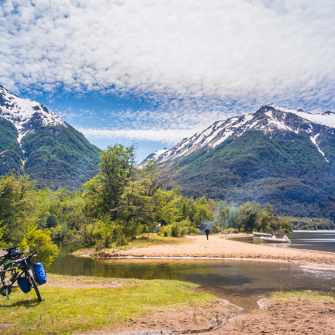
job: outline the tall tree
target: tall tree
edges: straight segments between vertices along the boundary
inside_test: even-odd
[[[88,199],[87,206],[87,211],[93,216],[98,217],[103,214],[110,213],[113,220],[117,219],[120,214],[120,210],[119,206],[121,196],[125,188],[132,179],[133,181],[135,174],[135,146],[128,147],[118,144],[110,146],[105,150],[100,153],[101,159],[99,166],[99,174],[91,180],[85,183],[85,187],[84,198]]]

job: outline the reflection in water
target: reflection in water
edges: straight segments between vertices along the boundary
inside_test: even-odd
[[[321,271],[304,269],[295,264],[286,263],[243,261],[219,260],[127,260],[123,259],[113,260],[96,260],[88,258],[79,258],[62,252],[53,264],[50,273],[79,276],[78,275],[121,278],[154,279],[164,279],[188,281],[199,285],[199,291],[211,293],[219,297],[227,299],[249,311],[257,307],[256,300],[272,291],[293,289],[298,290],[310,289],[330,291],[333,286],[334,273],[327,271]]]
[[[265,244],[269,246],[289,248],[296,248],[301,249],[316,250],[330,252],[335,252],[335,231],[296,231],[290,234],[287,234],[291,241],[291,243],[268,243],[264,242],[259,238],[247,237],[235,238],[232,240],[238,241],[255,244]]]

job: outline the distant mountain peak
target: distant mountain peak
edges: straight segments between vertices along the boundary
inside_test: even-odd
[[[22,138],[28,133],[34,132],[38,129],[48,126],[55,126],[59,125],[67,127],[66,123],[46,107],[39,103],[29,99],[22,99],[10,92],[1,85],[0,86],[0,117],[13,123],[17,130],[18,134],[17,142],[21,143]]]
[[[179,160],[200,149],[211,150],[228,139],[234,139],[242,135],[249,130],[258,130],[272,137],[290,138],[292,133],[297,134],[304,134],[309,137],[312,142],[323,156],[328,163],[328,160],[322,150],[324,137],[321,133],[330,128],[335,128],[335,113],[331,112],[327,112],[322,114],[313,114],[305,112],[301,109],[296,110],[283,108],[272,103],[261,107],[256,112],[245,115],[240,115],[221,121],[217,121],[203,131],[198,132],[189,138],[185,138],[175,146],[169,149],[164,148],[155,152],[148,157],[156,159],[157,163],[164,164],[171,164]]]

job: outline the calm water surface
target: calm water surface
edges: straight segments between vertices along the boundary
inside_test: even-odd
[[[211,293],[219,297],[227,299],[249,311],[257,306],[256,301],[273,291],[290,289],[301,290],[307,289],[331,291],[334,284],[335,272],[304,269],[294,264],[269,262],[218,260],[127,260],[96,260],[88,258],[79,258],[66,253],[63,251],[52,265],[50,272],[55,274],[72,275],[76,276],[81,275],[114,278],[161,279],[179,280],[191,282],[199,285],[198,291]]]
[[[265,243],[259,238],[248,237],[240,238],[234,238],[234,240],[248,243],[257,244],[264,244],[276,247],[294,248],[303,249],[316,250],[330,252],[335,252],[335,231],[331,230],[329,231],[295,231],[291,234],[287,234],[291,241],[291,243],[277,243],[279,244],[271,243]]]

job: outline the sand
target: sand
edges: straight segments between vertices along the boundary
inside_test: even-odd
[[[238,316],[233,319],[229,320],[228,324],[217,330],[210,333],[211,335],[232,334],[230,335],[247,334],[276,334],[280,335],[287,334],[321,334],[326,335],[335,334],[335,304],[323,301],[301,301],[293,299],[289,301],[275,300],[267,300],[267,306],[263,309],[257,310],[250,314]]]
[[[238,259],[255,260],[280,261],[300,263],[305,266],[324,266],[335,269],[335,253],[323,252],[319,251],[298,249],[250,244],[231,240],[224,235],[210,235],[208,241],[202,234],[197,236],[187,236],[183,239],[188,243],[154,245],[144,248],[133,248],[125,251],[121,250],[106,250],[102,253],[98,253],[100,257],[112,258],[117,257],[188,257],[201,258],[199,257],[212,258]],[[85,250],[77,255],[89,257],[95,255],[93,250]],[[237,235],[240,237],[243,235]]]
[[[224,300],[217,300],[204,306],[190,306],[189,308],[180,310],[174,309],[157,311],[135,319],[125,327],[120,329],[108,329],[75,334],[105,335],[109,334],[120,335],[155,335],[190,334],[229,335],[252,334],[276,334],[280,335],[289,334],[321,334],[326,335],[335,334],[335,304],[324,301],[301,301],[297,299],[293,299],[286,301],[275,299],[265,301],[264,307],[249,314],[244,314],[242,310],[235,306]]]

